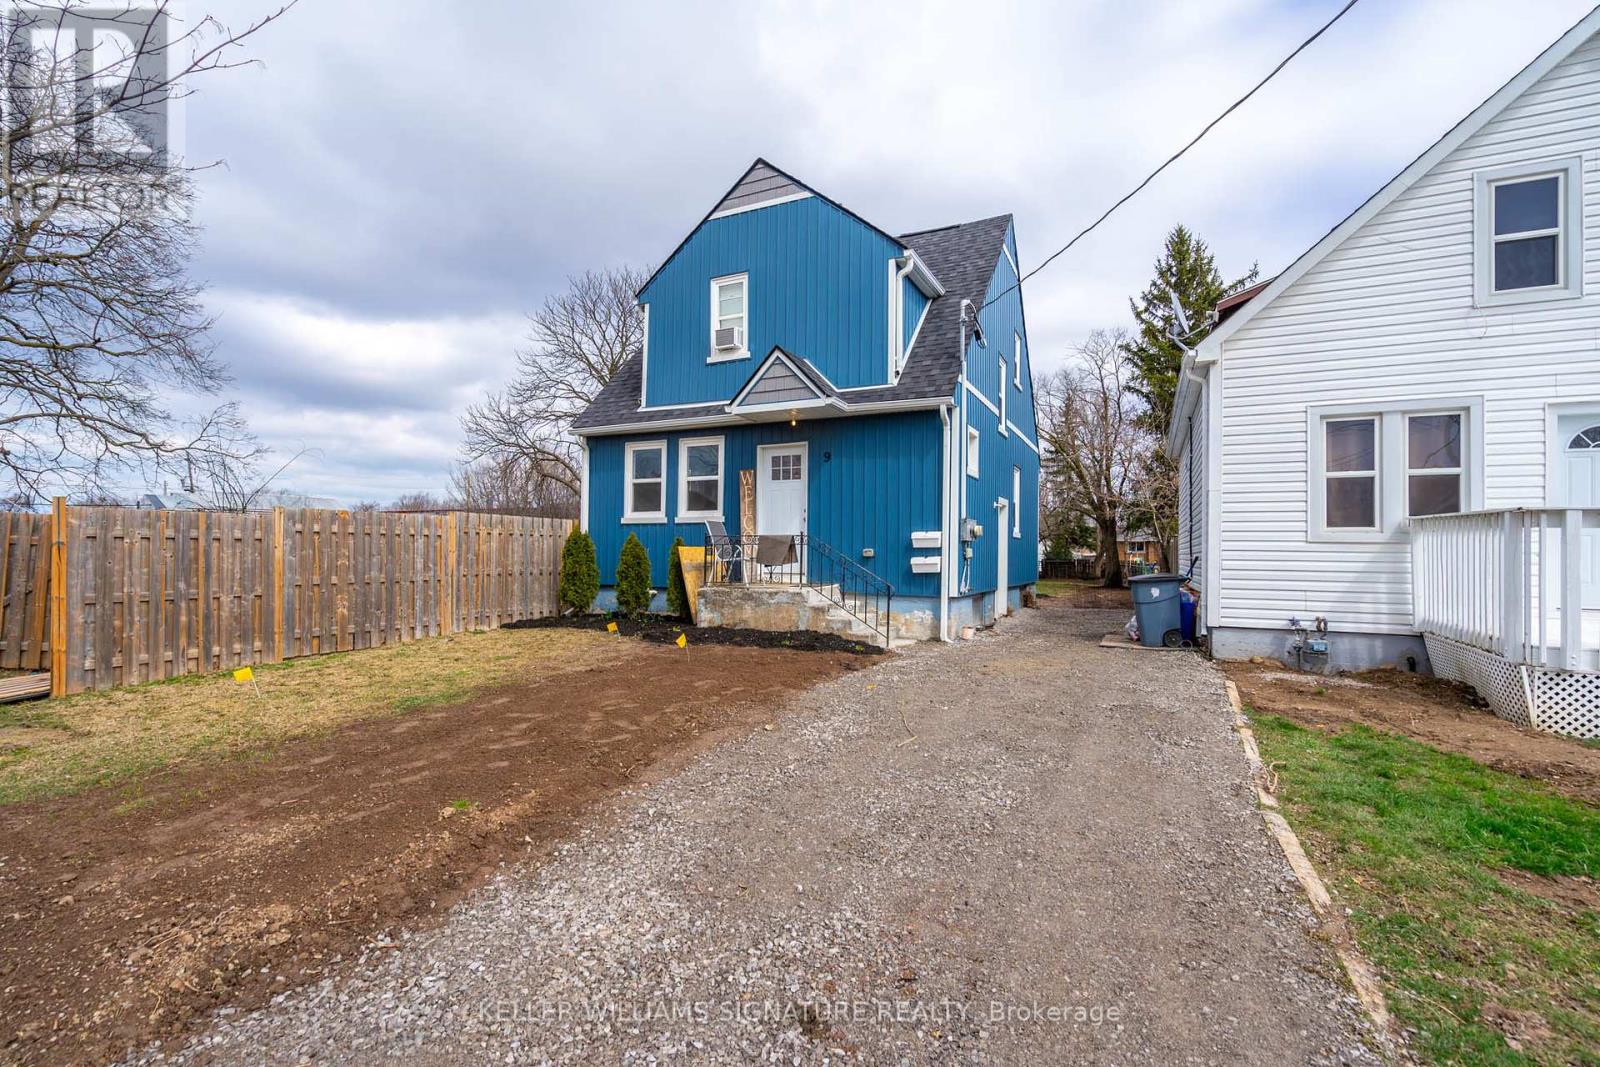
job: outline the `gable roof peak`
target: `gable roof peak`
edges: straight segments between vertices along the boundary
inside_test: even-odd
[[[1596,6],[1407,166],[1281,272],[1266,283],[1202,341],[1196,352],[1207,361],[1219,357],[1222,341],[1242,327],[1355,232],[1522,96],[1534,84],[1600,32],[1600,6]]]

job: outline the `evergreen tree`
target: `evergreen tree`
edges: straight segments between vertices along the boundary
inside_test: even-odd
[[[676,537],[670,549],[667,597],[670,613],[681,619],[690,618],[690,605],[679,550],[685,545],[681,537]]]
[[[1177,537],[1178,470],[1159,444],[1171,422],[1185,347],[1194,349],[1210,331],[1209,317],[1223,296],[1254,283],[1259,273],[1258,266],[1231,283],[1225,282],[1206,243],[1180,223],[1168,235],[1151,283],[1130,304],[1139,332],[1122,347],[1134,371],[1130,387],[1146,406],[1138,422],[1152,438],[1139,463],[1134,494],[1124,512],[1123,521],[1130,529],[1151,532],[1160,546],[1164,570],[1177,564],[1171,555]],[[1189,330],[1183,331],[1173,304],[1180,306]]]
[[[595,546],[590,535],[581,529],[575,529],[568,537],[563,547],[559,578],[559,596],[562,604],[581,614],[588,612],[599,590],[599,576]]]
[[[647,550],[635,534],[630,532],[621,549],[617,570],[615,591],[619,610],[629,616],[638,616],[648,611],[653,594],[651,586],[651,566]]]
[[[1136,335],[1123,346],[1134,370],[1133,390],[1148,406],[1142,421],[1152,432],[1164,435],[1171,417],[1184,352],[1173,336],[1180,332],[1172,309],[1175,297],[1187,320],[1190,332],[1183,338],[1184,346],[1195,348],[1209,331],[1208,318],[1220,299],[1231,292],[1254,283],[1260,271],[1255,266],[1244,276],[1228,284],[1219,273],[1207,244],[1180,223],[1167,236],[1162,256],[1155,262],[1155,275],[1149,286],[1129,303],[1138,328]]]

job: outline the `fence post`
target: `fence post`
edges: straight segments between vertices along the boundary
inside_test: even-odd
[[[273,626],[274,644],[269,662],[282,662],[286,654],[286,641],[284,571],[284,509],[279,505],[272,510],[271,558],[266,569],[271,577],[272,588],[271,607],[273,614]]]
[[[67,645],[69,629],[67,615],[67,512],[66,497],[53,498],[50,540],[51,557],[49,603],[51,615],[51,697],[67,696]]]
[[[1521,533],[1522,515],[1521,511],[1507,511],[1502,515],[1501,638],[1501,655],[1522,663],[1524,638],[1523,628],[1526,611],[1523,599],[1523,579],[1524,565]]]
[[[1564,511],[1562,550],[1561,617],[1561,668],[1568,671],[1579,670],[1582,660],[1582,534],[1583,511],[1569,508]]]

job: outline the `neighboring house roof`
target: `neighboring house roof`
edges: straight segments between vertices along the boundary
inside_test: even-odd
[[[1600,6],[1582,19],[1329,232],[1276,277],[1241,301],[1235,313],[1226,318],[1184,361],[1172,422],[1167,431],[1167,451],[1175,455],[1181,446],[1178,431],[1197,399],[1188,373],[1196,363],[1207,364],[1220,358],[1222,342],[1243,326],[1424,175],[1507,108],[1531,86],[1600,31]]]
[[[1216,305],[1217,321],[1218,325],[1226,321],[1241,308],[1270,285],[1275,279],[1269,278],[1224,297]]]
[[[958,311],[963,298],[980,308],[1003,249],[1013,216],[1006,214],[963,224],[903,234],[893,239],[918,255],[945,288],[944,295],[932,300],[924,323],[898,381],[893,385],[837,391],[802,353],[788,353],[805,362],[812,372],[843,400],[845,411],[861,406],[950,398],[962,373]],[[579,433],[637,425],[682,422],[738,421],[718,410],[726,401],[640,410],[642,354],[629,358],[595,400],[573,423]]]

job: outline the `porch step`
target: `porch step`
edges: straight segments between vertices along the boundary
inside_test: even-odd
[[[700,625],[718,625],[777,631],[804,631],[828,633],[866,643],[881,644],[884,638],[859,618],[832,600],[819,588],[778,584],[735,584],[702,587],[698,594],[697,612]],[[837,586],[829,586],[826,592],[839,596]]]

